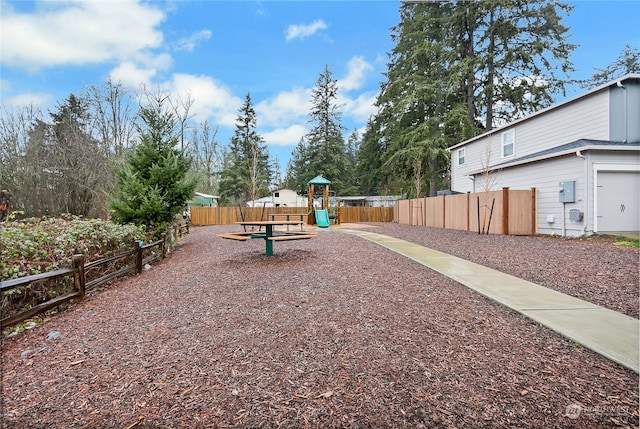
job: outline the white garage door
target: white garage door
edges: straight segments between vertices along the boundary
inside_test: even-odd
[[[608,172],[600,171],[597,177],[597,232],[636,232],[640,230],[640,173],[633,171],[624,171]]]

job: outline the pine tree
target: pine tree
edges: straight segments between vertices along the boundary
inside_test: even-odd
[[[269,187],[273,174],[270,167],[269,154],[263,138],[256,132],[257,120],[250,93],[247,93],[244,104],[239,110],[239,114],[236,120],[236,129],[231,139],[230,146],[225,158],[220,185],[220,193],[224,203],[237,203],[248,200],[254,200],[269,194]]]
[[[358,195],[361,193],[360,188],[360,180],[356,173],[358,162],[358,154],[361,142],[361,136],[358,130],[356,128],[349,136],[346,143],[345,150],[347,165],[346,171],[344,173],[344,188],[340,190],[342,195]]]
[[[381,121],[376,121],[372,118],[370,118],[363,135],[361,144],[357,153],[357,161],[356,174],[360,181],[360,190],[365,195],[381,195],[381,190],[388,179],[382,173],[382,154],[386,151],[385,142],[382,133],[378,126]]]
[[[458,25],[452,23],[456,38],[463,34],[464,55],[461,55],[462,64],[466,64],[468,73],[464,82],[464,91],[472,96],[474,107],[469,113],[479,117],[486,131],[551,105],[555,95],[565,94],[565,86],[569,79],[568,74],[574,70],[569,58],[576,45],[568,42],[568,28],[562,22],[562,14],[569,14],[573,7],[557,0],[514,1],[482,0],[477,2],[457,2],[455,15]]]
[[[630,73],[640,73],[640,50],[627,44],[621,54],[613,62],[603,69],[597,68],[595,69],[595,73],[588,79],[579,82],[582,87],[589,88],[594,88],[598,86]]]
[[[50,113],[53,120],[52,128],[55,148],[51,160],[53,164],[50,172],[54,173],[49,184],[56,183],[55,197],[58,204],[58,208],[50,207],[50,213],[69,213],[85,216],[105,215],[106,204],[102,197],[113,183],[113,176],[108,164],[106,154],[101,149],[98,141],[91,136],[88,125],[90,114],[88,110],[88,101],[84,98],[71,95],[61,103],[56,111]]]
[[[392,38],[395,44],[377,103],[379,110],[365,136],[361,157],[377,168],[378,184],[401,178],[403,189],[410,189],[414,195],[422,193],[423,184],[428,184],[428,194],[433,196],[438,188],[446,186],[449,165],[447,148],[476,134],[550,105],[555,94],[563,93],[567,74],[573,69],[569,57],[575,46],[567,42],[567,28],[562,23],[561,12],[569,13],[572,8],[556,0],[507,2],[500,0],[479,0],[472,2],[405,2],[400,9],[401,22],[393,30]],[[377,149],[381,149],[379,160],[375,160]]]
[[[459,86],[452,83],[449,73],[454,69],[457,55],[449,46],[451,28],[448,24],[453,7],[450,3],[405,3],[401,9],[401,23],[393,29],[396,46],[390,55],[391,60],[387,74],[388,81],[382,85],[378,99],[379,113],[375,120],[377,124],[375,128],[382,131],[380,137],[386,145],[382,158],[380,173],[385,176],[395,176],[403,181],[403,188],[411,191],[413,195],[434,195],[437,189],[445,185],[442,180],[448,165],[449,154],[447,148],[459,138],[473,135],[472,127],[466,117],[459,114],[464,111],[463,101],[459,98]],[[428,184],[428,192],[422,190],[424,184]]]
[[[341,106],[336,103],[338,92],[337,82],[332,79],[331,72],[326,65],[324,72],[320,74],[312,91],[312,106],[309,116],[309,122],[313,127],[302,139],[293,152],[291,160],[288,166],[287,177],[288,185],[299,191],[305,190],[309,180],[318,175],[322,176],[332,181],[331,188],[339,194],[350,188],[349,173],[349,165],[346,153],[345,143],[342,132],[345,128],[341,125],[341,113],[339,109]]]
[[[186,178],[192,159],[176,148],[179,143],[175,128],[176,120],[173,114],[164,107],[166,97],[157,96],[148,106],[141,108],[140,115],[143,124],[139,129],[140,141],[135,151],[127,157],[124,165],[116,170],[118,185],[111,201],[113,218],[116,222],[151,226],[157,234],[182,211],[186,203],[193,195],[196,180]]]

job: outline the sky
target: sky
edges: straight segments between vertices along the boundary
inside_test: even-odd
[[[328,67],[338,84],[345,138],[356,129],[363,130],[369,117],[376,112],[374,105],[393,45],[390,29],[399,23],[400,2],[383,0],[335,1],[195,1],[179,0],[157,1],[116,0],[66,1],[0,1],[0,98],[5,108],[33,104],[51,112],[71,93],[78,95],[89,85],[101,85],[110,79],[136,91],[142,85],[194,101],[190,111],[198,122],[206,119],[219,128],[218,141],[225,146],[232,135],[239,109],[249,92],[257,115],[258,132],[264,139],[272,156],[277,157],[284,171],[294,147],[311,126],[308,120],[311,92],[320,74]],[[616,59],[627,44],[640,48],[640,0],[612,1],[569,1],[575,8],[563,22],[571,29],[569,42],[579,45],[571,58],[576,69],[572,76],[577,79],[589,78],[596,68],[604,68]],[[566,97],[558,98],[557,102],[582,93],[583,89],[570,87]]]

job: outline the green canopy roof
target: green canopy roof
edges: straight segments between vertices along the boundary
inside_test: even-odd
[[[332,183],[332,182],[326,179],[319,175],[314,178],[310,180],[307,184],[309,185],[313,184],[314,185],[328,185]]]

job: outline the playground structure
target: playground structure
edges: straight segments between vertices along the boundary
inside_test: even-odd
[[[338,207],[334,207],[332,213],[329,212],[330,208],[329,203],[329,186],[332,182],[319,175],[308,182],[309,189],[308,194],[308,207],[309,213],[307,223],[310,225],[316,224],[318,227],[325,228],[329,227],[332,218],[337,225],[338,222]],[[319,209],[314,208],[314,198],[316,187],[322,186],[323,191],[323,196],[321,208]]]
[[[308,181],[309,190],[306,197],[307,203],[307,213],[302,213],[295,211],[288,211],[292,209],[284,206],[285,212],[279,212],[284,208],[280,207],[275,207],[275,211],[267,214],[267,205],[265,204],[260,207],[243,208],[242,204],[238,204],[238,212],[240,223],[244,223],[245,233],[248,224],[245,222],[257,220],[263,221],[266,216],[271,218],[271,221],[284,220],[289,221],[298,218],[303,222],[309,225],[315,225],[321,228],[328,228],[333,221],[334,225],[339,223],[340,200],[334,196],[330,196],[329,186],[332,182],[319,175]],[[319,207],[317,207],[318,202],[315,199],[315,194],[322,186],[322,199]],[[248,218],[246,213],[260,209],[260,215],[250,214]],[[261,225],[250,225],[252,229],[257,226],[260,230]],[[196,207],[191,208],[197,211]],[[306,215],[306,222],[303,221]]]
[[[316,209],[315,212],[315,219],[317,227],[326,228],[330,226],[329,214],[327,209]]]

